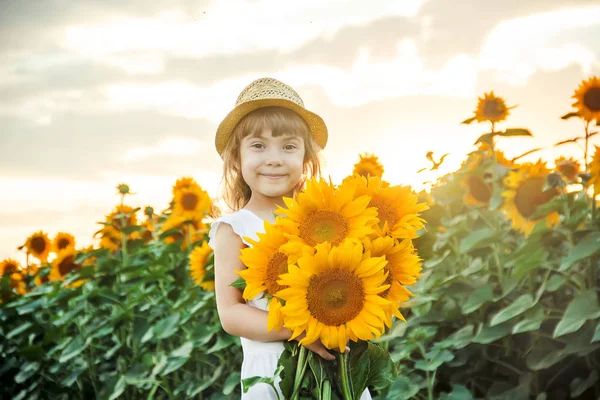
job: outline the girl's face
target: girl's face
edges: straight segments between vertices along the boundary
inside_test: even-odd
[[[249,135],[241,141],[240,152],[241,171],[244,180],[252,190],[252,196],[261,195],[265,197],[272,198],[284,196],[291,197],[294,189],[302,179],[302,174],[305,150],[303,138],[290,134],[284,134],[274,137],[271,130],[267,128],[258,136]]]

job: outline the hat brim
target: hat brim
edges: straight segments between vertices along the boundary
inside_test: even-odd
[[[275,106],[286,108],[296,112],[307,124],[313,137],[321,149],[325,148],[328,137],[328,132],[327,127],[321,117],[290,101],[283,99],[258,99],[245,102],[236,106],[224,119],[218,126],[215,139],[215,144],[218,154],[222,155],[231,136],[235,127],[246,115],[260,108]]]

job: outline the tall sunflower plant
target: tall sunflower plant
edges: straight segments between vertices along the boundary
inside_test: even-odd
[[[501,97],[497,96],[491,91],[478,99],[478,103],[473,116],[462,121],[463,124],[470,124],[476,121],[479,123],[488,123],[490,126],[490,132],[482,135],[476,140],[475,144],[482,143],[489,144],[493,153],[495,145],[494,140],[497,136],[503,137],[526,136],[532,136],[531,132],[527,129],[523,128],[508,128],[504,130],[497,130],[498,124],[506,120],[509,115],[511,110],[518,106],[507,106],[505,100]]]
[[[421,261],[412,243],[426,223],[420,214],[429,207],[424,203],[419,203],[416,194],[408,186],[392,186],[377,176],[355,174],[339,184],[315,179],[307,181],[306,189],[292,198],[284,198],[285,206],[277,208],[275,224],[265,223],[265,232],[258,234],[258,240],[246,239],[253,245],[242,250],[240,257],[247,268],[239,272],[240,278],[233,285],[243,290],[244,300],[265,299],[268,303],[268,330],[279,330],[284,327],[293,332],[281,357],[275,377],[256,377],[244,380],[244,391],[257,382],[273,384],[277,381],[285,398],[297,399],[303,393],[321,399],[330,399],[333,393],[344,399],[358,399],[368,386],[376,390],[387,385],[394,379],[395,367],[386,349],[376,343],[396,319],[406,321],[399,307],[413,295],[408,288],[421,277]],[[317,341],[336,354],[336,365],[324,361],[304,347]],[[294,338],[300,346],[291,345]]]

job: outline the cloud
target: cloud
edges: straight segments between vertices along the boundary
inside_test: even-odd
[[[499,79],[516,84],[524,84],[538,70],[560,70],[572,64],[579,65],[584,73],[589,73],[594,64],[598,65],[598,58],[600,54],[596,54],[589,48],[581,44],[581,38],[576,42],[563,39],[569,32],[593,26],[600,28],[600,7],[588,7],[586,8],[563,9],[514,19],[500,23],[488,35],[479,56],[479,69],[496,71]]]
[[[168,54],[200,57],[216,54],[240,54],[266,50],[289,52],[300,47],[305,43],[320,37],[331,37],[343,27],[361,25],[390,16],[411,16],[416,14],[424,0],[408,0],[392,2],[381,0],[373,0],[366,8],[364,2],[353,0],[340,0],[327,3],[315,0],[305,1],[291,8],[288,3],[272,0],[247,1],[222,0],[211,4],[201,16],[191,16],[180,10],[167,9],[154,18],[116,18],[100,23],[72,26],[67,29],[63,44],[69,51],[121,67],[132,73],[152,73],[161,68],[161,55]],[[131,51],[136,51],[131,56],[127,53]]]
[[[151,146],[134,147],[126,150],[121,159],[126,162],[133,161],[137,161],[149,158],[154,158],[160,155],[175,155],[179,156],[184,155],[194,155],[199,153],[200,149],[205,148],[205,143],[196,139],[174,137],[162,139],[156,144]]]

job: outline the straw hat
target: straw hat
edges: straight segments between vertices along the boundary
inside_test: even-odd
[[[325,147],[328,137],[328,131],[324,122],[320,116],[305,109],[304,104],[298,93],[289,86],[273,78],[261,78],[252,82],[242,91],[237,100],[235,107],[224,119],[220,124],[217,129],[215,141],[215,146],[220,156],[223,152],[232,133],[237,124],[249,113],[260,108],[273,106],[277,106],[289,109],[295,111],[308,125],[311,132],[317,143],[321,148]]]

